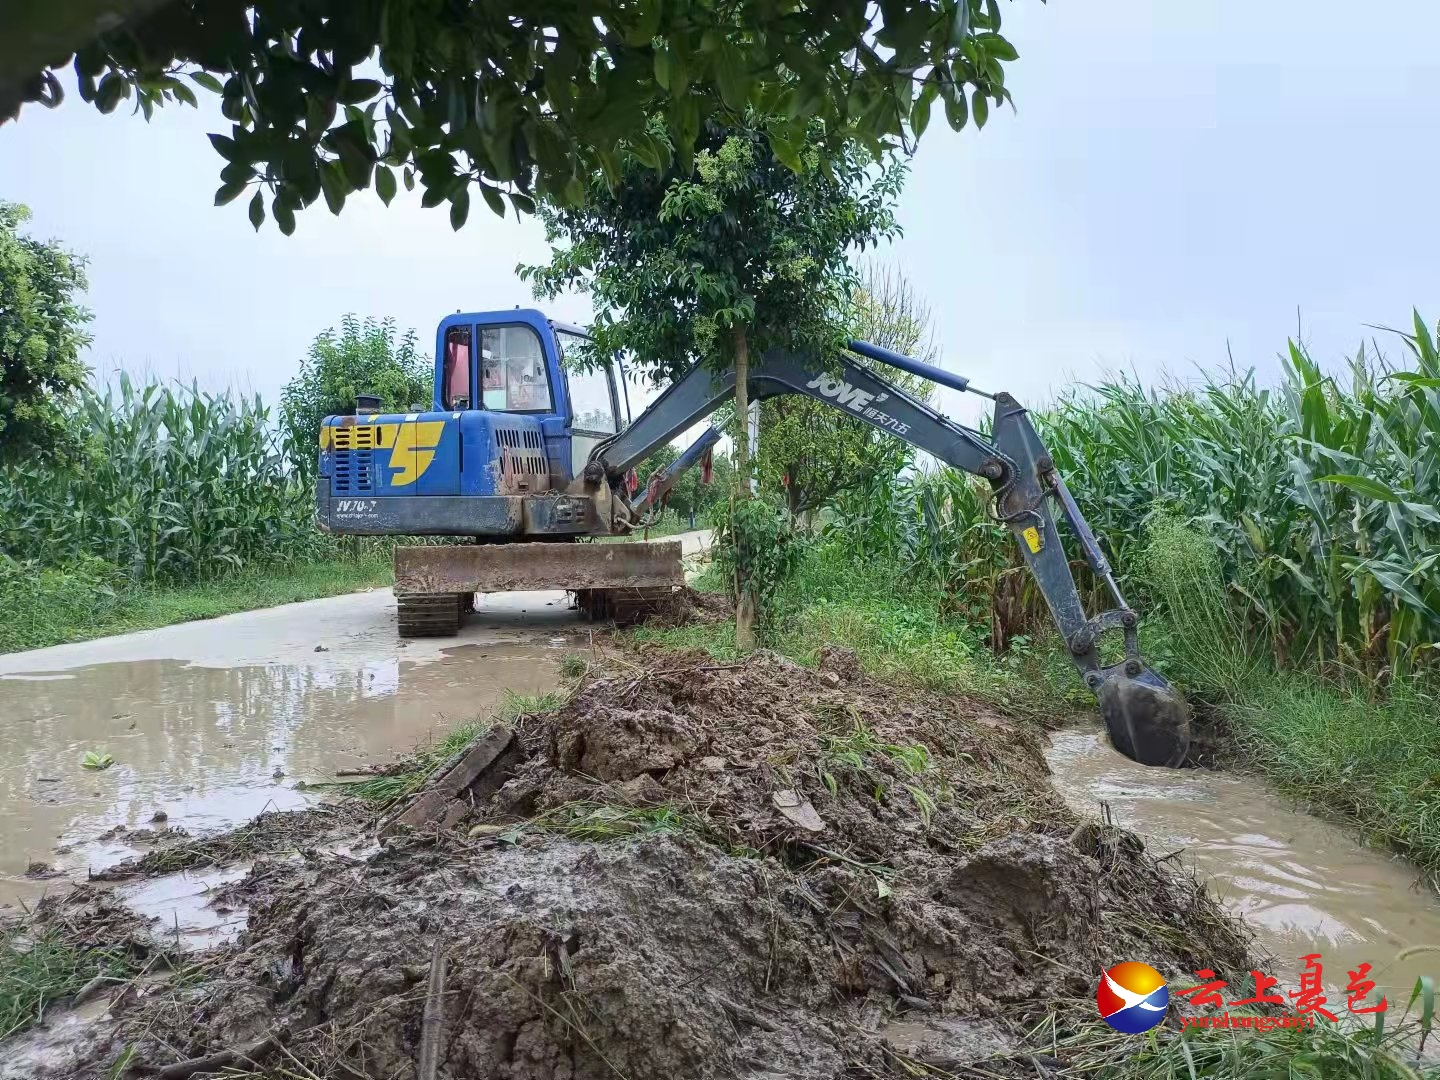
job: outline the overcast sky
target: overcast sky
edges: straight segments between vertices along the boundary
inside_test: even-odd
[[[1007,77],[1019,110],[996,112],[984,132],[952,133],[938,117],[927,132],[899,209],[906,236],[886,252],[932,304],[945,364],[989,390],[1006,388],[1032,402],[1120,367],[1154,378],[1224,363],[1228,341],[1238,362],[1277,378],[1276,355],[1300,318],[1316,357],[1334,362],[1357,345],[1368,323],[1404,325],[1413,306],[1440,319],[1440,219],[1435,192],[1440,169],[1440,3],[1430,0],[1072,0],[1005,2],[1006,32],[1021,54]],[[296,236],[283,238],[270,222],[257,236],[246,221],[244,199],[219,210],[211,204],[221,165],[204,133],[229,129],[217,111],[166,108],[149,125],[136,115],[100,116],[73,95],[56,113],[32,106],[0,131],[0,197],[30,205],[34,231],[89,255],[95,366],[239,387],[274,398],[316,333],[350,313],[393,317],[428,343],[442,314],[534,303],[513,267],[547,256],[539,225],[497,220],[477,201],[464,231],[452,233],[444,207],[429,212],[403,196],[387,211],[370,192],[352,198],[339,219],[319,204],[301,215]],[[589,302],[577,296],[548,307],[557,317],[586,322]]]

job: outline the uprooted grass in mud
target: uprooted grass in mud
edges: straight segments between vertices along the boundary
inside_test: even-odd
[[[513,719],[525,758],[501,788],[470,806],[456,829],[392,833],[364,859],[288,833],[225,898],[250,909],[248,931],[212,958],[204,987],[156,993],[125,1007],[113,1040],[94,1054],[97,1075],[124,1055],[135,1069],[206,1060],[264,1075],[271,1066],[302,1076],[412,1076],[427,1053],[442,1077],[548,1078],[785,1076],[1032,1075],[1063,1063],[1019,1047],[1020,1034],[1042,1016],[1046,1000],[1087,995],[1100,965],[1141,955],[1172,975],[1204,966],[1244,969],[1248,943],[1193,880],[1149,858],[1133,835],[1078,821],[1048,786],[1039,735],[976,707],[864,682],[844,653],[827,656],[817,672],[766,653],[733,663],[653,649],[598,661],[559,709]],[[323,814],[306,827],[334,832]]]

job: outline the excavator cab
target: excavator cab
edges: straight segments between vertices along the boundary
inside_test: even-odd
[[[579,328],[550,320],[534,309],[448,315],[437,328],[432,409],[406,413],[357,413],[326,418],[321,431],[316,515],[323,530],[355,535],[402,534],[489,537],[584,535],[597,526],[583,504],[564,496],[598,444],[622,431],[629,419],[619,361],[587,370],[564,362],[589,340]]]

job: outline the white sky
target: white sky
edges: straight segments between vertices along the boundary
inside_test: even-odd
[[[1389,0],[1367,5],[1316,0],[1016,0],[1005,5],[1007,33],[1022,54],[1008,76],[1019,112],[997,111],[984,132],[950,133],[936,112],[899,208],[906,235],[888,253],[934,307],[945,366],[1038,404],[1069,383],[1128,367],[1149,378],[1224,364],[1228,340],[1238,362],[1277,377],[1277,356],[1300,314],[1316,357],[1336,362],[1368,333],[1364,324],[1405,325],[1412,307],[1440,319],[1440,223],[1435,193],[1440,167],[1440,5],[1431,0]],[[353,198],[338,219],[319,204],[301,215],[297,235],[285,239],[271,224],[254,234],[242,200],[217,210],[211,203],[221,165],[204,133],[229,129],[216,110],[162,109],[148,126],[139,116],[101,116],[73,96],[54,114],[32,106],[0,131],[0,196],[32,207],[33,231],[89,254],[95,366],[239,387],[273,400],[316,334],[348,313],[393,317],[433,349],[433,326],[445,313],[535,304],[513,269],[548,254],[538,223],[497,220],[477,199],[467,228],[453,234],[444,207],[428,212],[403,194],[388,211],[371,192]],[[547,307],[557,318],[587,322],[588,301],[574,296]]]

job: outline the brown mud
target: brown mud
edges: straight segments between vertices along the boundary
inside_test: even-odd
[[[244,852],[254,869],[216,893],[225,906],[249,908],[248,926],[235,943],[207,953],[208,981],[180,992],[169,988],[116,1005],[117,1025],[90,1047],[89,1075],[105,1075],[124,1052],[132,1076],[208,1059],[249,1075],[415,1078],[422,1056],[436,1061],[435,1077],[523,1080],[1047,1075],[1065,1063],[1021,1047],[1022,1032],[1055,1000],[1091,996],[1098,968],[1141,958],[1173,977],[1207,966],[1243,970],[1249,961],[1247,936],[1187,874],[1150,857],[1132,833],[1083,821],[1051,788],[1040,734],[976,704],[865,682],[852,656],[832,651],[815,672],[765,652],[731,665],[697,654],[645,650],[612,654],[591,668],[560,710],[516,722],[528,759],[453,831],[394,834],[361,855],[375,819],[265,814],[242,842],[186,841],[164,847],[195,868]],[[138,876],[174,869],[175,856],[147,865],[153,851],[125,871]]]

